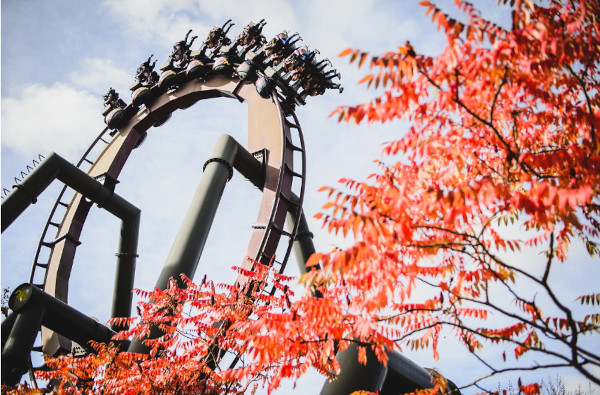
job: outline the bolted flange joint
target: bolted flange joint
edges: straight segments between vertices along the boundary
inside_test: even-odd
[[[233,166],[227,161],[221,158],[214,157],[206,161],[203,167],[204,172],[206,168],[209,163],[215,162],[220,163],[226,166],[228,170],[228,176],[227,181],[231,180],[233,176]]]

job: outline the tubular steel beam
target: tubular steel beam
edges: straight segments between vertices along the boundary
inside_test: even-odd
[[[1,343],[2,349],[3,349],[14,324],[17,315],[13,313],[11,313],[2,321],[1,326]]]
[[[45,307],[37,304],[24,309],[19,313],[13,313],[14,319],[9,331],[6,335],[6,340],[2,346],[1,366],[2,384],[13,386],[19,382],[23,374],[27,372],[29,365],[31,352],[33,348],[35,340],[42,324],[42,320],[45,313]]]
[[[210,159],[205,163],[204,174],[202,178],[179,230],[156,285],[160,289],[166,289],[170,278],[175,278],[180,284],[180,274],[184,274],[191,279],[194,275],[226,184],[233,175],[233,167],[237,170],[255,185],[260,185],[264,183],[264,169],[261,163],[232,137],[224,134],[217,142]]]
[[[55,331],[88,349],[90,341],[109,343],[116,332],[98,322],[39,289],[33,285],[26,283],[16,288],[9,300],[9,306],[17,317],[9,328],[10,332],[2,348],[2,382],[11,385],[16,384],[27,370],[31,351],[38,332],[41,325]],[[118,343],[122,349],[126,349],[130,341],[119,341]]]
[[[340,365],[340,376],[335,380],[326,382],[319,395],[330,395],[349,394],[355,391],[361,391],[378,392],[382,387],[388,368],[379,362],[374,352],[367,346],[367,361],[365,365],[358,363],[358,346],[352,345],[345,350],[337,354],[337,358]]]
[[[345,350],[337,354],[337,358],[340,364],[341,371],[339,376],[336,380],[325,382],[320,395],[330,395],[349,394],[360,390],[380,393],[384,395],[413,392],[419,389],[433,388],[431,375],[424,369],[397,352],[388,352],[389,361],[386,367],[380,362],[373,351],[367,345],[367,361],[365,365],[358,362],[358,346],[352,345]]]
[[[204,174],[199,184],[161,272],[155,286],[160,289],[166,289],[171,278],[175,279],[180,287],[184,286],[179,275],[184,274],[192,280],[196,270],[226,184],[232,177],[234,168],[255,185],[262,189],[265,171],[263,164],[259,161],[232,137],[228,135],[222,135],[218,140],[211,157],[204,165]],[[131,345],[129,352],[146,353],[150,350],[140,341],[134,341]],[[156,329],[151,331],[150,338],[160,337],[160,331]]]
[[[9,227],[28,206],[35,203],[38,196],[56,179],[64,183],[109,212],[122,220],[122,226],[120,234],[120,246],[117,255],[117,267],[112,312],[112,317],[129,317],[131,313],[132,293],[136,264],[140,217],[140,210],[113,192],[111,188],[105,186],[55,153],[51,153],[48,157],[37,166],[20,184],[16,185],[12,192],[2,201],[2,231]]]
[[[172,112],[189,107],[202,100],[220,97],[233,98],[248,105],[248,140],[247,149],[251,152],[265,151],[262,173],[265,181],[252,181],[263,185],[261,202],[255,223],[267,226],[253,228],[246,255],[254,260],[268,261],[275,252],[281,235],[270,228],[283,228],[288,207],[282,196],[288,196],[294,176],[290,153],[293,148],[288,145],[286,136],[290,133],[290,125],[283,110],[276,97],[265,99],[260,96],[252,83],[216,74],[208,80],[190,79],[167,94],[162,94],[135,114],[120,128],[111,133],[112,138],[93,161],[86,173],[92,177],[106,176],[116,181],[132,152],[149,129],[168,118]],[[92,203],[77,192],[70,202],[57,228],[58,238],[50,245],[51,249],[44,275],[44,291],[64,301],[68,300],[69,279],[80,235]],[[42,345],[45,354],[54,355],[62,348],[69,350],[71,346],[46,328],[42,328]],[[34,262],[32,274],[36,267]],[[242,266],[250,261],[245,260]]]

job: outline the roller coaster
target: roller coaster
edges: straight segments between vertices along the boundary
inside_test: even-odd
[[[265,21],[248,24],[232,41],[227,35],[234,23],[229,20],[221,26],[212,29],[197,51],[191,48],[197,36],[190,37],[191,29],[183,39],[175,44],[160,74],[154,70],[156,63],[152,55],[138,67],[131,90],[131,103],[127,104],[112,87],[104,97],[105,108],[102,113],[106,126],[75,165],[53,153],[33,164],[2,201],[2,231],[9,227],[28,206],[56,179],[65,184],[58,196],[43,229],[33,260],[29,281],[15,289],[8,303],[13,313],[2,322],[2,383],[13,386],[18,383],[23,375],[36,370],[31,363],[31,352],[38,351],[50,356],[72,353],[75,343],[84,347],[91,340],[106,342],[120,329],[106,327],[68,305],[69,281],[81,233],[93,204],[122,220],[111,317],[130,317],[139,231],[140,210],[115,192],[120,174],[132,152],[147,138],[150,128],[164,124],[176,110],[188,108],[204,100],[223,97],[248,105],[248,144],[245,148],[229,135],[222,136],[204,167],[204,174],[155,286],[163,290],[171,277],[178,278],[181,273],[193,277],[226,184],[237,170],[263,193],[242,267],[248,269],[256,262],[274,266],[283,273],[293,249],[301,269],[314,248],[303,212],[306,164],[305,146],[301,126],[293,110],[298,106],[305,105],[308,97],[323,94],[329,89],[343,90],[333,79],[341,78],[328,59],[317,60],[318,51],[301,44],[301,36],[284,31],[268,41],[262,33]],[[322,394],[340,394],[352,389],[381,390],[388,394],[401,389],[412,390],[431,386],[431,374],[395,352],[391,354],[390,363],[385,367],[372,358],[369,366],[359,366],[350,349],[340,359],[342,374],[339,381],[325,384]],[[145,352],[139,342],[121,342],[122,350]],[[281,244],[286,252],[275,256]],[[242,284],[247,280],[241,275],[236,281]],[[33,345],[41,337],[41,346]]]

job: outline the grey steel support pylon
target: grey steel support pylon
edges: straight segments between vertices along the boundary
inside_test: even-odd
[[[40,326],[40,324],[76,342],[85,348],[89,348],[88,342],[93,340],[102,343],[109,343],[116,332],[98,322],[34,286],[26,283],[16,288],[9,300],[9,306],[13,312],[2,324],[2,384],[15,385],[28,369],[30,354]],[[119,341],[120,349],[126,349],[130,341]]]
[[[178,280],[180,273],[192,278],[194,274],[226,184],[233,174],[233,167],[237,170],[255,186],[259,189],[263,188],[265,174],[263,164],[259,161],[232,137],[224,134],[218,141],[211,158],[205,163],[204,174],[178,233],[156,285],[159,289],[165,289],[171,276]],[[306,272],[306,262],[315,249],[305,216],[302,211],[299,220],[298,234],[294,242],[294,251],[297,258],[300,274]],[[287,219],[288,228],[293,228],[294,215],[288,214]],[[298,197],[292,194],[292,201],[298,202]]]
[[[28,206],[35,203],[38,197],[56,178],[99,206],[122,220],[119,250],[117,254],[117,263],[112,312],[112,317],[129,317],[131,313],[132,297],[132,292],[134,281],[140,219],[141,213],[139,209],[118,195],[110,188],[97,181],[55,153],[51,153],[48,157],[37,166],[2,202],[2,232],[11,225]]]
[[[166,289],[171,278],[175,279],[182,286],[180,275],[184,273],[189,279],[193,278],[207,239],[223,193],[227,183],[232,177],[234,168],[255,185],[263,187],[265,170],[262,163],[258,160],[232,137],[228,135],[223,135],[218,140],[211,157],[204,165],[204,173],[172,246],[169,254],[155,286],[160,289]],[[150,350],[140,341],[134,341],[128,351],[132,352],[145,353]],[[154,330],[149,337],[161,336],[159,330]]]
[[[196,270],[226,184],[233,175],[233,168],[237,170],[254,184],[262,184],[264,180],[264,170],[261,163],[232,137],[228,135],[223,135],[218,140],[211,157],[204,166],[204,173],[172,246],[156,285],[160,289],[166,289],[170,278],[179,281],[181,273],[192,279]]]
[[[352,345],[336,355],[341,367],[340,376],[336,380],[325,382],[320,395],[344,395],[360,390],[374,392],[383,395],[393,395],[413,392],[419,389],[433,388],[432,376],[424,369],[397,352],[388,352],[388,361],[386,366],[378,360],[375,354],[367,344],[366,349],[367,364],[358,363],[358,345]],[[456,392],[447,391],[448,394],[460,394],[457,389]],[[456,388],[452,383],[452,391]]]

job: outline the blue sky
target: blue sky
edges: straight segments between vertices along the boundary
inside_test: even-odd
[[[379,154],[381,143],[397,136],[407,128],[403,124],[363,126],[340,124],[327,116],[336,106],[366,101],[374,93],[356,85],[362,74],[336,55],[347,47],[362,48],[374,53],[391,51],[409,39],[418,50],[433,54],[442,50],[443,40],[415,1],[351,0],[307,1],[107,0],[91,1],[69,0],[2,0],[2,49],[1,186],[10,190],[14,178],[37,157],[54,151],[74,163],[104,126],[102,115],[102,95],[113,86],[127,102],[136,67],[154,53],[158,66],[166,60],[174,43],[182,39],[190,28],[198,37],[194,50],[211,28],[231,18],[235,24],[229,36],[234,37],[246,23],[264,18],[268,23],[262,32],[269,38],[283,30],[299,32],[307,46],[320,50],[319,58],[330,58],[342,76],[343,94],[331,91],[322,96],[309,99],[307,105],[297,110],[307,146],[307,183],[305,209],[317,249],[324,250],[347,243],[324,232],[312,218],[326,199],[315,191],[323,185],[334,185],[341,176],[361,179],[376,169],[372,162]],[[149,137],[126,164],[116,191],[143,211],[136,288],[149,289],[153,286],[202,173],[202,168],[219,136],[227,132],[244,144],[246,137],[246,108],[220,98],[174,114],[167,124],[149,131]],[[77,308],[104,321],[108,318],[118,241],[119,221],[98,209],[93,209],[86,223],[71,278],[70,303]],[[242,261],[260,196],[238,173],[226,188],[215,223],[197,272],[198,279],[206,273],[217,281],[233,281],[234,276],[228,268]],[[60,186],[54,185],[2,235],[2,286],[13,288],[28,280],[31,262],[43,226]],[[437,366],[460,385],[462,374],[471,369],[472,363],[444,355]],[[294,394],[315,394],[322,387],[323,379],[314,374],[298,382]],[[488,12],[500,21],[508,20],[507,9],[488,8]],[[428,353],[410,356],[424,366],[433,367]],[[438,2],[447,9],[451,9],[451,0]],[[290,392],[291,383],[277,393]],[[292,263],[288,273],[298,273]]]

